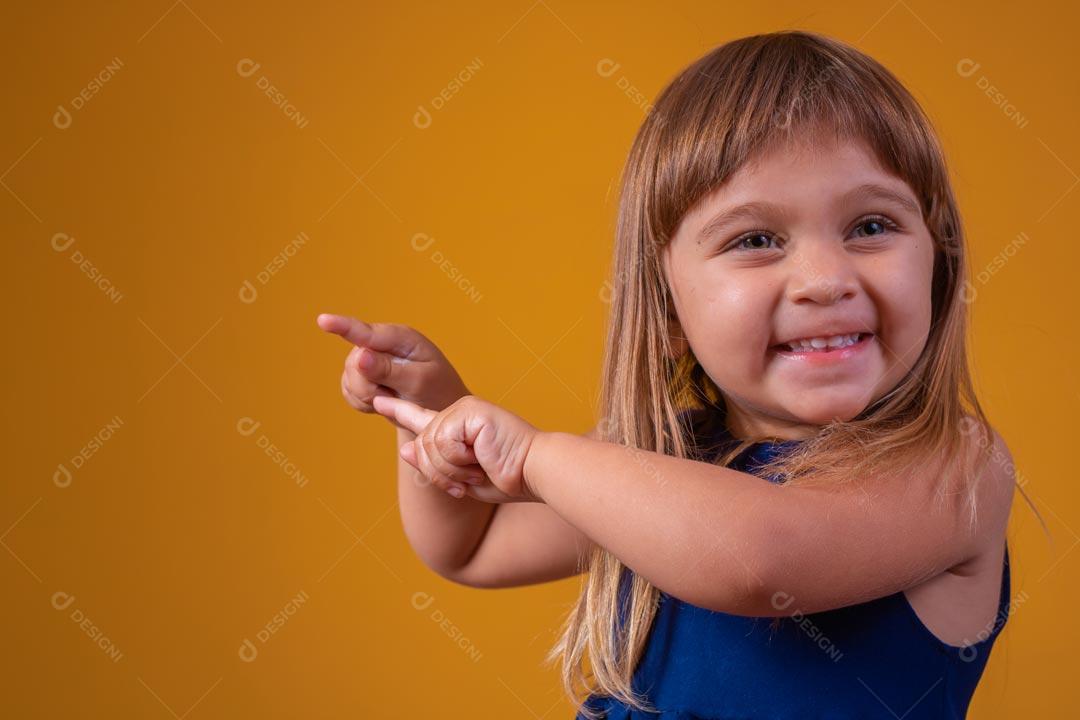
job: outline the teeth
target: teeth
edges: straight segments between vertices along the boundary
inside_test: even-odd
[[[787,343],[788,347],[795,352],[821,352],[846,347],[854,344],[858,341],[859,333],[854,334],[819,337],[802,339]]]

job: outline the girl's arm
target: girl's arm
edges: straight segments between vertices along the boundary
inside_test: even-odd
[[[587,536],[557,514],[547,504],[523,502],[492,504],[466,496],[458,499],[426,481],[422,474],[404,460],[398,452],[399,499],[404,531],[414,550],[426,565],[443,577],[464,585],[481,588],[515,587],[560,579],[581,573],[593,544]],[[397,428],[398,447],[415,438],[415,434],[403,428]],[[595,437],[595,428],[585,437]]]
[[[1012,462],[987,462],[978,481],[976,530],[969,533],[969,516],[962,491],[942,496],[939,473],[943,458],[911,470],[836,488],[804,488],[775,484],[745,472],[558,432],[538,433],[524,462],[525,483],[554,511],[664,592],[700,607],[746,616],[774,616],[817,612],[863,602],[911,587],[975,556],[991,542],[1003,541],[1013,490]],[[1003,440],[994,432],[995,458],[1010,458]]]

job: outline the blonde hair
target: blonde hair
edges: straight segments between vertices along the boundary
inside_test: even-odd
[[[741,38],[721,45],[687,67],[663,89],[635,138],[623,174],[616,232],[611,305],[600,394],[600,439],[684,458],[698,452],[687,409],[723,416],[723,396],[689,350],[676,357],[667,322],[674,312],[659,253],[690,208],[752,158],[778,144],[822,131],[867,143],[883,167],[905,181],[916,194],[935,246],[930,333],[921,355],[903,380],[850,421],[835,421],[760,469],[785,476],[789,484],[838,484],[907,466],[931,456],[960,457],[958,473],[966,480],[974,523],[975,457],[969,447],[993,448],[993,432],[976,398],[966,358],[967,307],[963,291],[967,273],[963,231],[941,147],[930,122],[914,98],[888,70],[860,51],[829,37],[805,31],[784,31]],[[593,550],[580,595],[546,661],[562,660],[562,681],[566,692],[586,718],[598,717],[584,702],[591,693],[612,696],[640,710],[652,710],[631,688],[634,669],[643,652],[659,600],[659,590],[635,572],[630,579],[625,619],[620,620],[619,583],[628,567],[601,546]],[[725,452],[718,462],[724,465],[758,438],[749,438]]]

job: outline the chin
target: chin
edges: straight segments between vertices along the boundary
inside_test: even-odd
[[[863,400],[866,396],[843,399],[834,397],[823,403],[800,403],[800,407],[788,408],[788,412],[804,423],[821,426],[837,421],[845,422],[857,417],[868,405]]]

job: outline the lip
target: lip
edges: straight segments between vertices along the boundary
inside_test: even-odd
[[[844,361],[856,358],[864,354],[869,347],[875,340],[876,336],[872,333],[860,333],[859,340],[854,344],[846,347],[824,351],[793,351],[784,347],[775,346],[771,349],[778,357],[814,366]]]

